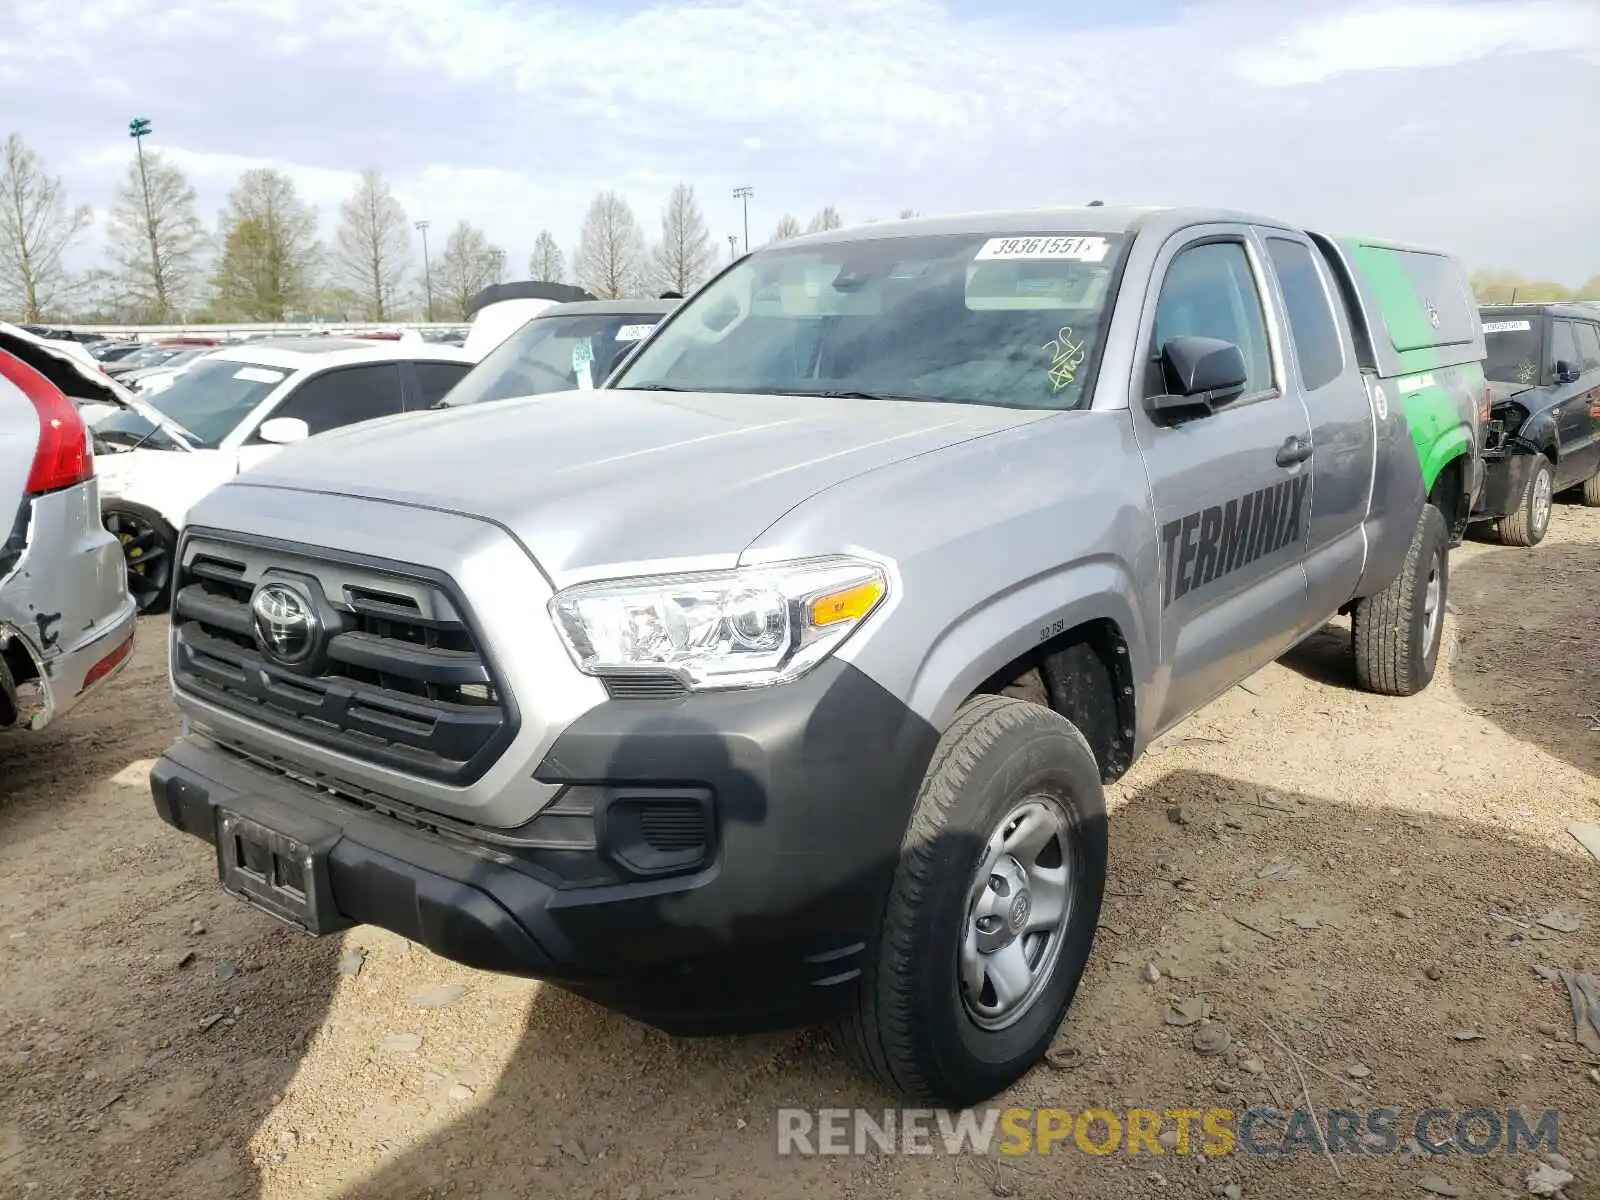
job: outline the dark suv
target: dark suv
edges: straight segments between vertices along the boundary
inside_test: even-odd
[[[1600,307],[1544,304],[1483,307],[1480,312],[1487,345],[1485,372],[1491,390],[1491,418],[1485,430],[1485,483],[1472,516],[1475,521],[1491,522],[1500,541],[1513,545],[1534,546],[1546,536],[1553,497],[1569,489],[1580,489],[1584,504],[1600,507]]]

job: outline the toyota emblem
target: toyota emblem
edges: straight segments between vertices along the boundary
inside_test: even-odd
[[[269,583],[258,590],[250,603],[257,643],[268,657],[286,666],[300,665],[309,660],[316,649],[320,624],[312,604],[297,590],[282,583]]]

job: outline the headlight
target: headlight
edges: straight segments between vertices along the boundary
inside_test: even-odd
[[[889,590],[886,571],[875,563],[845,557],[830,557],[730,571],[648,577],[575,586],[552,597],[550,611],[575,663],[586,674],[671,673],[692,688],[747,687],[785,682],[803,674],[827,656],[880,605]]]

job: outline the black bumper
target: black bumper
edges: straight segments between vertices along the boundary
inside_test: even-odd
[[[672,1033],[709,1033],[791,1026],[818,1021],[848,1001],[891,883],[910,809],[936,740],[935,730],[849,664],[829,661],[796,683],[765,690],[690,695],[676,700],[608,700],[579,719],[554,744],[534,775],[565,786],[566,831],[591,823],[564,853],[493,844],[466,831],[421,828],[360,800],[315,790],[196,734],[174,745],[152,770],[152,796],[164,821],[215,845],[219,805],[268,827],[316,830],[327,851],[333,904],[343,921],[381,926],[471,967],[549,980]],[[686,798],[703,806],[703,826],[666,826],[680,846],[705,839],[691,866],[675,868],[673,854],[640,853],[638,814],[659,800],[681,816]]]
[[[1497,519],[1515,513],[1522,501],[1537,456],[1531,452],[1506,451],[1485,456],[1484,484],[1472,512],[1472,520]]]

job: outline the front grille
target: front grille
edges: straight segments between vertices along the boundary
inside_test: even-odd
[[[480,777],[515,733],[515,711],[493,672],[450,581],[426,569],[364,560],[344,561],[308,548],[226,541],[191,535],[184,544],[173,609],[173,671],[179,689],[264,725],[370,763],[457,785]],[[249,605],[258,586],[273,578],[292,582],[322,612],[326,636],[320,654],[305,668],[286,667],[261,651]]]

